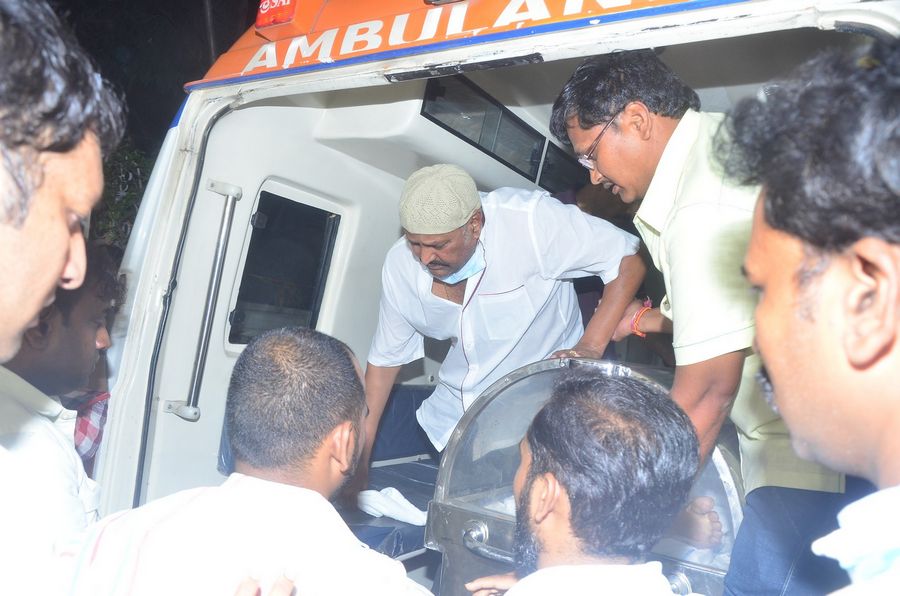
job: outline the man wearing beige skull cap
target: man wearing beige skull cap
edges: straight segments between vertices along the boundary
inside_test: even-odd
[[[401,365],[423,357],[423,337],[450,341],[451,347],[439,371],[436,389],[415,414],[436,449],[442,450],[461,415],[484,390],[509,371],[549,356],[600,357],[625,309],[642,280],[646,268],[637,253],[638,239],[601,219],[584,214],[575,206],[563,205],[543,191],[506,188],[480,194],[471,176],[456,165],[441,164],[417,170],[407,181],[400,200],[400,220],[405,233],[387,253],[382,274],[382,295],[378,325],[368,359],[366,374],[367,397],[370,413],[366,423],[370,448],[383,410]],[[606,284],[604,296],[585,331],[570,279],[597,274]]]

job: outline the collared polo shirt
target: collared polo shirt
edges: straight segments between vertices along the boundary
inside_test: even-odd
[[[399,239],[388,252],[382,272],[382,294],[378,325],[367,361],[377,366],[398,366],[423,357],[423,338],[449,339],[452,345],[439,371],[436,389],[417,411],[418,420],[437,450],[443,449],[455,425],[476,398],[503,375],[577,343],[583,334],[580,310],[570,279],[595,274],[608,284],[617,277],[621,259],[637,252],[639,239],[601,219],[584,214],[575,205],[564,205],[544,192],[505,187],[481,196],[485,220],[480,240],[487,267],[468,281],[462,306],[432,294],[433,278],[415,257],[404,238]]]
[[[73,437],[63,429],[70,429],[74,414],[6,368],[0,366],[0,451],[0,476],[4,485],[0,495],[0,566],[6,587],[12,593],[42,593],[36,582],[48,579],[48,566],[56,549],[70,541],[98,517],[99,493],[96,483],[85,475],[82,462],[74,447]]]
[[[786,426],[764,400],[755,379],[760,363],[753,351],[755,297],[740,271],[749,241],[754,208],[760,188],[735,185],[726,178],[715,159],[713,140],[725,115],[688,111],[682,118],[668,142],[634,221],[656,266],[663,274],[667,294],[660,305],[661,313],[673,321],[673,345],[678,366],[690,365],[741,349],[747,353],[740,388],[730,415],[739,432],[745,492],[761,486],[777,486],[834,492],[843,491],[843,476],[800,458],[793,451]]]

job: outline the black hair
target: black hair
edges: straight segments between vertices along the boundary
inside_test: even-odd
[[[567,129],[569,120],[576,116],[580,128],[588,129],[611,120],[621,110],[633,101],[640,101],[652,112],[661,116],[679,118],[689,109],[700,110],[700,100],[695,91],[688,86],[650,50],[614,52],[616,53],[588,58],[579,65],[567,82],[554,103],[550,123],[550,132],[563,143],[569,145]]]
[[[536,416],[526,435],[532,458],[526,484],[527,488],[541,474],[552,473],[566,490],[571,506],[571,527],[584,552],[593,556],[641,559],[670,526],[677,512],[685,503],[698,467],[698,440],[690,420],[661,387],[635,377],[611,377],[599,371],[584,371],[563,380],[554,389],[551,399]]]
[[[304,466],[316,452],[330,432],[342,422],[351,421],[356,429],[365,409],[365,394],[349,349],[343,342],[317,331],[303,328],[283,328],[264,332],[249,343],[235,364],[228,392],[225,417],[234,458],[261,469]]]
[[[853,52],[831,52],[820,54],[794,71],[788,78],[765,87],[763,97],[741,101],[717,134],[717,152],[728,174],[742,184],[763,185],[765,221],[772,227],[796,237],[820,253],[837,253],[862,237],[876,237],[897,245],[900,241],[900,61],[900,42],[876,42],[871,47]]]
[[[124,275],[119,275],[118,271],[122,256],[122,252],[119,248],[103,244],[89,243],[86,247],[86,266],[83,284],[77,288],[69,290],[60,288],[56,291],[54,303],[48,309],[56,309],[61,313],[63,322],[67,324],[70,313],[82,295],[86,292],[92,292],[103,302],[109,303],[110,307],[108,312],[110,316],[115,315],[124,300],[126,288],[126,283]]]
[[[40,185],[42,175],[36,158],[42,151],[67,153],[77,146],[89,131],[96,135],[105,154],[111,151],[119,141],[124,127],[123,104],[99,73],[86,53],[44,0],[0,0],[0,142],[0,155],[8,182],[4,186],[0,200],[0,221],[20,225],[26,217],[32,192]]]

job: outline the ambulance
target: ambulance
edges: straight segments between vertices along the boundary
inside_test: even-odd
[[[113,328],[109,362],[112,399],[97,468],[104,514],[135,506],[186,488],[222,483],[221,445],[226,391],[234,362],[250,339],[265,330],[286,325],[312,327],[345,340],[364,361],[376,326],[383,257],[401,234],[396,206],[406,177],[421,166],[449,162],[463,166],[484,191],[506,186],[562,191],[585,176],[570,151],[547,131],[552,102],[581,59],[614,51],[651,48],[700,94],[704,111],[728,111],[739,99],[759,93],[761,86],[824,48],[848,48],[900,33],[900,1],[884,0],[262,0],[255,23],[211,68],[204,79],[185,85],[187,96],[165,137],[126,250],[122,270],[128,281],[128,298]],[[429,344],[427,358],[404,367],[401,385],[432,386],[445,346]]]

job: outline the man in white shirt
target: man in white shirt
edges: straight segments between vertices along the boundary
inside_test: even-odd
[[[82,226],[102,192],[101,147],[106,153],[116,145],[123,128],[122,107],[71,34],[44,1],[0,0],[0,133],[0,269],[3,273],[0,295],[0,363],[14,356],[26,328],[36,325],[38,312],[52,300],[56,286],[72,290],[82,284],[85,260]]]
[[[840,569],[811,555],[807,546],[814,537],[828,530],[834,513],[844,502],[844,477],[813,463],[800,460],[793,452],[784,422],[766,405],[753,378],[760,362],[752,350],[754,297],[740,273],[758,190],[729,182],[715,162],[716,148],[713,141],[724,115],[700,112],[698,96],[650,51],[615,53],[585,60],[568,81],[554,105],[550,129],[560,140],[570,143],[595,184],[603,184],[627,203],[640,202],[634,221],[655,264],[663,275],[667,293],[658,308],[647,308],[635,301],[619,325],[614,340],[632,333],[672,332],[676,366],[672,397],[688,413],[697,430],[703,459],[711,452],[724,421],[729,415],[737,428],[746,501],[743,522],[734,543],[725,593],[821,593],[846,580]]]
[[[0,444],[10,456],[8,464],[16,468],[32,493],[17,508],[0,508],[0,520],[6,552],[2,563],[8,566],[5,579],[20,578],[27,586],[32,562],[49,560],[59,543],[71,539],[97,519],[99,490],[95,482],[88,478],[74,444],[76,412],[65,409],[57,397],[84,387],[102,353],[110,344],[106,323],[125,290],[118,277],[117,266],[102,248],[94,246],[87,250],[85,281],[80,288],[73,290],[57,289],[55,302],[41,311],[38,325],[25,331],[21,348],[14,358],[0,368]],[[17,491],[24,487],[13,481],[10,488]]]
[[[846,593],[894,594],[900,585],[900,334],[900,114],[897,94],[900,87],[900,48],[896,41],[846,54],[831,53],[813,59],[787,78],[769,87],[764,100],[750,100],[737,107],[730,121],[729,172],[742,182],[763,186],[745,262],[746,276],[758,293],[756,344],[766,367],[769,393],[788,426],[795,449],[801,456],[873,481],[881,490],[846,507],[838,514],[839,529],[813,543],[814,552],[837,559],[853,580]]]
[[[382,275],[382,296],[378,325],[368,359],[366,374],[370,443],[400,367],[423,356],[423,337],[451,340],[451,348],[441,366],[435,391],[417,411],[418,421],[437,450],[442,450],[465,409],[492,383],[513,370],[569,347],[565,354],[599,358],[642,279],[646,269],[637,253],[638,239],[603,220],[585,214],[573,205],[563,205],[544,192],[507,188],[480,195],[471,176],[457,166],[442,164],[421,169],[408,178],[400,202],[401,223],[405,234],[387,253]],[[569,279],[598,274],[606,284],[604,296],[585,331],[575,295]]]
[[[80,549],[70,554],[69,562],[75,567],[71,593],[78,595],[230,594],[247,576],[257,578],[264,594],[283,576],[293,581],[296,593],[306,596],[341,594],[428,595],[425,589],[407,578],[402,564],[368,548],[356,539],[329,501],[356,469],[365,435],[366,402],[358,365],[343,342],[309,329],[286,328],[266,332],[249,343],[236,362],[229,388],[225,414],[236,471],[220,486],[182,491],[139,508],[107,517],[89,532]]]
[[[25,330],[38,324],[38,313],[53,300],[56,287],[72,290],[81,286],[85,272],[85,252],[82,225],[102,193],[101,153],[114,148],[124,128],[121,104],[71,34],[44,1],[0,0],[0,139],[0,269],[4,277],[0,289],[0,364],[10,359],[19,348]],[[30,446],[40,444],[39,452],[67,453],[55,463],[65,466],[64,477],[55,478],[36,461],[7,450],[11,444],[0,445],[0,509],[4,518],[0,543],[0,573],[7,593],[46,593],[42,581],[48,577],[47,562],[41,555],[48,550],[47,531],[71,512],[84,516],[87,505],[72,498],[72,508],[58,509],[60,502],[49,493],[59,487],[83,484],[74,471],[80,463],[77,454],[66,452],[62,438],[48,431],[49,421],[42,414],[54,416],[58,406],[47,402],[46,396],[8,373],[0,383],[3,396],[0,417],[6,436],[28,437]],[[27,427],[16,427],[16,421],[22,421]]]
[[[659,562],[645,562],[646,555],[671,524],[678,511],[685,503],[699,463],[698,442],[690,420],[661,387],[638,378],[610,377],[599,371],[584,371],[566,379],[554,388],[549,402],[539,411],[520,444],[521,461],[512,485],[516,501],[515,551],[517,570],[513,576],[493,576],[472,581],[465,587],[481,596],[508,589],[508,596],[559,594],[601,594],[672,595],[672,590]]]

